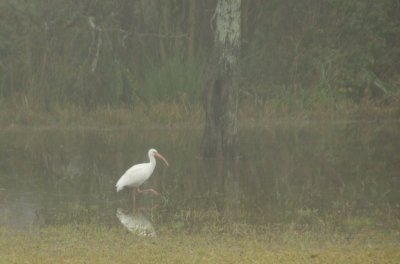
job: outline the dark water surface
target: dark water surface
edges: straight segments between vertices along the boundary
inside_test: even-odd
[[[170,168],[159,162],[153,175],[145,185],[160,192],[162,196],[142,195],[137,197],[138,205],[143,211],[139,218],[146,223],[155,225],[178,222],[188,226],[193,225],[209,212],[215,212],[233,221],[262,224],[290,221],[306,221],[310,218],[340,218],[352,216],[368,217],[376,225],[387,225],[386,219],[395,219],[399,216],[400,204],[400,124],[396,122],[359,122],[355,123],[313,123],[301,126],[283,124],[260,128],[241,128],[240,133],[240,159],[229,161],[224,165],[212,160],[199,159],[199,147],[202,131],[186,129],[19,129],[0,131],[0,225],[19,229],[27,227],[89,222],[117,225],[122,221],[140,221],[131,214],[131,193],[128,189],[116,194],[115,184],[119,177],[133,164],[147,162],[147,150],[153,146],[169,160]]]

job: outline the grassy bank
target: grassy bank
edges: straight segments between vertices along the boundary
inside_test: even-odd
[[[172,232],[166,227],[154,238],[143,238],[128,232],[122,227],[109,227],[84,224],[86,225],[70,225],[20,231],[0,230],[0,263],[400,263],[400,248],[398,232],[388,232],[365,230],[350,237],[344,234],[333,232],[317,232],[297,231],[290,227],[280,228],[270,228],[261,232],[231,233],[204,232],[195,234],[190,234],[183,232]]]
[[[203,127],[204,113],[202,105],[198,103],[192,103],[184,98],[171,102],[158,102],[145,105],[141,104],[130,107],[114,107],[110,106],[87,109],[70,105],[55,105],[48,111],[36,107],[23,100],[11,103],[3,103],[0,108],[0,128],[8,128],[18,126],[31,126],[44,127],[51,126],[72,127],[76,126],[83,127],[116,127],[125,126],[129,127],[152,126],[180,126],[185,125]],[[381,102],[366,100],[358,103],[347,101],[327,104],[301,105],[288,103],[245,101],[241,102],[238,111],[240,126],[261,126],[277,122],[303,123],[311,121],[376,120],[397,120],[400,116],[400,105],[396,102],[385,104]]]

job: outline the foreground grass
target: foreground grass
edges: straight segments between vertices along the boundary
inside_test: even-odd
[[[364,231],[349,238],[344,234],[331,233],[327,234],[308,232],[299,232],[292,229],[282,230],[270,230],[264,233],[228,233],[218,234],[214,232],[204,232],[196,234],[190,234],[183,232],[173,233],[166,228],[154,238],[143,238],[130,233],[121,227],[101,227],[94,225],[67,225],[58,227],[50,227],[21,231],[0,230],[0,263],[400,263],[400,251],[399,234],[395,232],[387,233],[376,231]]]

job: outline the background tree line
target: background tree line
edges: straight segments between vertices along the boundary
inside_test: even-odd
[[[17,101],[22,98],[48,111],[55,104],[70,104],[89,108],[102,105],[123,106],[184,97],[195,102],[199,100],[207,77],[207,63],[211,56],[213,45],[213,21],[217,0],[123,0],[117,1],[107,0],[63,1],[41,0],[0,0],[0,102]],[[400,2],[396,0],[371,1],[367,0],[242,0],[241,13],[241,71],[240,98],[263,100],[269,99],[288,100],[293,97],[300,98],[305,104],[314,101],[349,99],[357,101],[365,97],[389,100],[398,99],[400,88]]]

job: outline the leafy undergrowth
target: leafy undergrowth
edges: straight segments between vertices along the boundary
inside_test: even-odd
[[[132,234],[122,227],[110,227],[91,224],[67,225],[55,227],[49,227],[35,228],[23,231],[16,231],[0,229],[0,263],[400,263],[400,250],[399,233],[368,230],[363,231],[350,237],[345,234],[332,232],[324,233],[307,232],[297,231],[290,227],[266,230],[262,232],[203,232],[192,234],[183,231],[173,232],[168,227],[160,228],[157,237],[151,238],[145,238]]]

